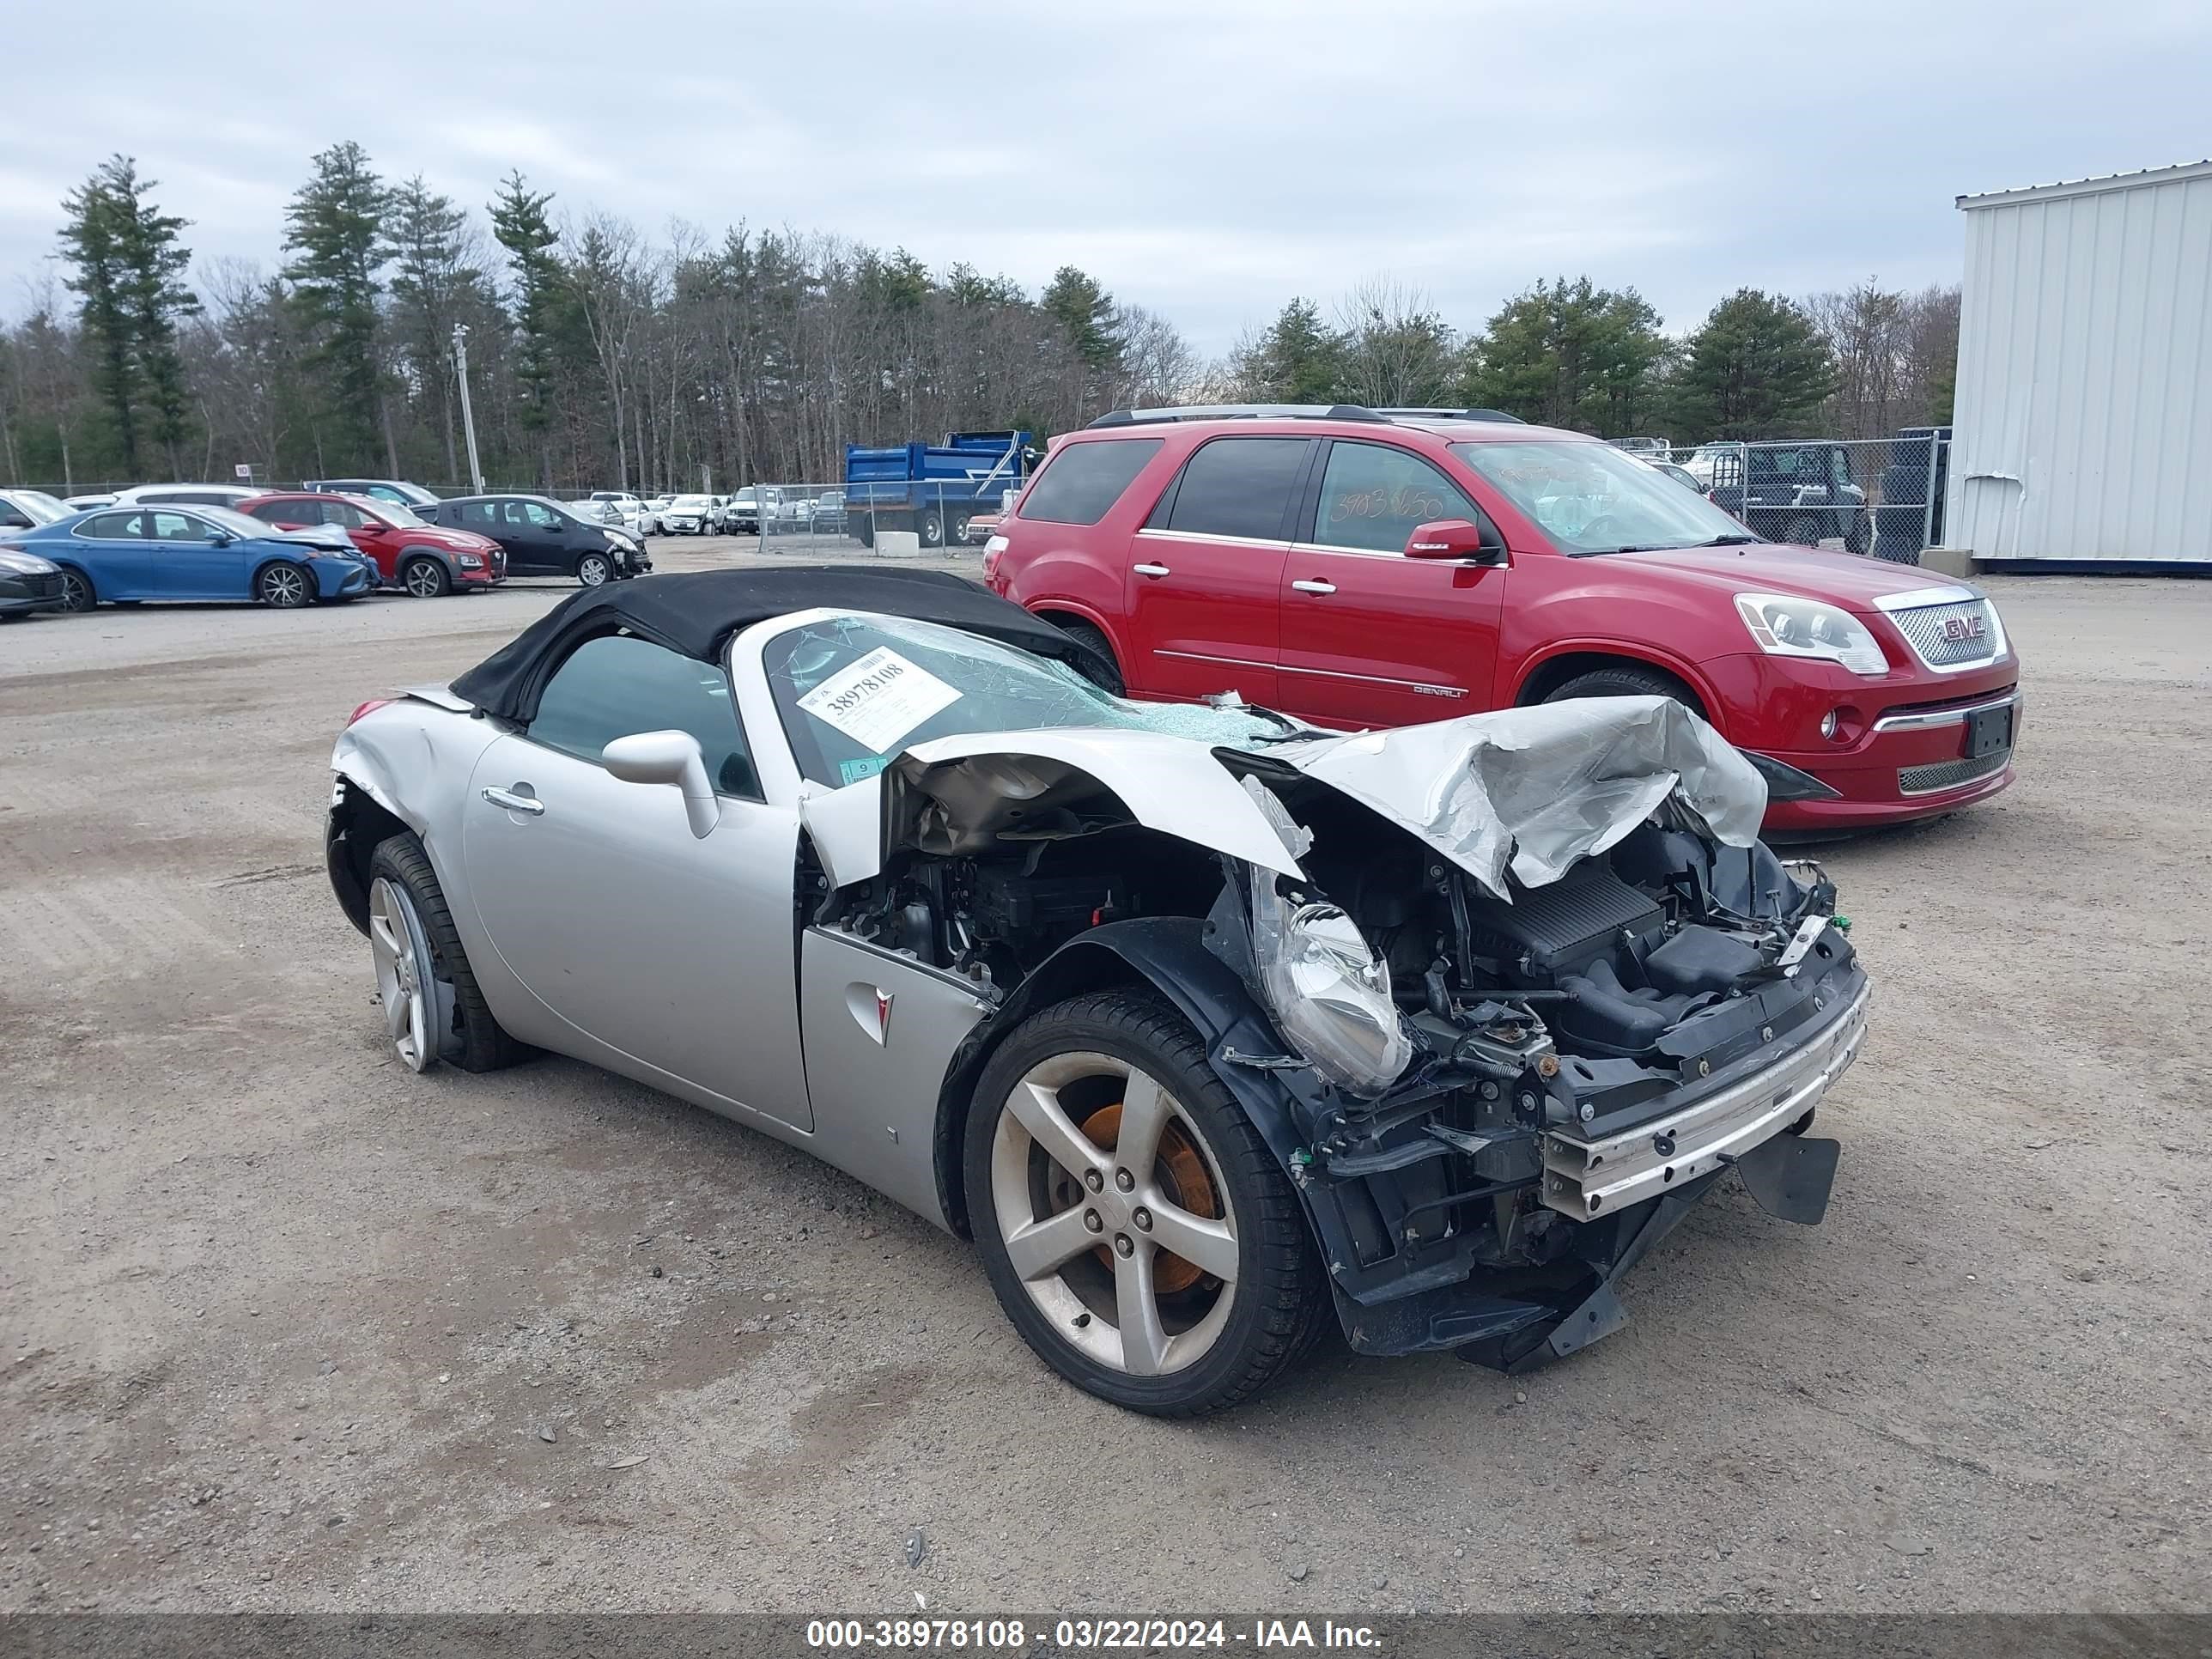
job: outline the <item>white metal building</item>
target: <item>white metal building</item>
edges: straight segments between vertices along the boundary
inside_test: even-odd
[[[1944,540],[1983,561],[2095,565],[2212,564],[2212,161],[1958,198],[1967,220],[1961,329]]]

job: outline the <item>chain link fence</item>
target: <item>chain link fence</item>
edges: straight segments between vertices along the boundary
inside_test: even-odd
[[[848,556],[863,550],[893,557],[909,551],[923,556],[978,556],[1010,491],[982,491],[963,481],[930,481],[886,484],[801,483],[761,483],[741,489],[728,499],[722,511],[722,533],[759,536],[763,551],[805,556]]]
[[[1950,428],[1907,428],[1890,439],[1863,441],[1809,439],[1757,442],[1721,441],[1688,447],[1631,449],[1698,490],[1758,534],[1771,540],[1825,547],[1905,564],[1918,564],[1922,550],[1942,544]]]

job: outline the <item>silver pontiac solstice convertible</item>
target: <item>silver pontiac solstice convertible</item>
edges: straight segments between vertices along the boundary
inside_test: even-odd
[[[975,1246],[1006,1314],[1045,1363],[1085,1389],[1139,1412],[1187,1415],[1231,1406],[1279,1377],[1332,1319],[1362,1353],[1443,1350],[1516,1371],[1573,1352],[1621,1324],[1615,1281],[1729,1170],[1773,1214],[1812,1224],[1825,1213],[1838,1148],[1804,1132],[1863,1039],[1869,991],[1826,878],[1760,844],[1763,774],[1680,704],[1649,696],[1553,703],[1379,733],[1327,733],[1241,702],[1141,706],[1098,690],[1087,647],[977,587],[928,572],[797,568],[660,576],[578,592],[458,681],[362,705],[337,743],[327,866],[339,903],[368,939],[390,1036],[407,1066],[489,1070],[549,1048],[656,1086],[811,1152]]]

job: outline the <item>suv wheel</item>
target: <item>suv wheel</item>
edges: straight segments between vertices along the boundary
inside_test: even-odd
[[[443,567],[434,559],[419,556],[407,561],[401,573],[402,584],[411,596],[420,599],[434,599],[444,595],[450,588],[450,581]]]
[[[1126,695],[1126,684],[1110,641],[1102,629],[1086,622],[1072,620],[1057,622],[1054,624],[1068,635],[1091,647],[1103,662],[1103,672],[1094,672],[1085,667],[1082,672],[1103,689],[1116,696]]]
[[[1542,701],[1547,703],[1585,697],[1657,696],[1678,702],[1697,712],[1698,707],[1693,695],[1679,681],[1661,671],[1626,663],[1617,666],[1598,669],[1577,677],[1550,692]]]

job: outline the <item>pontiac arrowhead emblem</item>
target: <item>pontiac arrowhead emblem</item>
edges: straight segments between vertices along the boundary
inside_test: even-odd
[[[887,1041],[888,1025],[890,1018],[894,995],[878,988],[876,994],[876,1002],[878,1042]]]

